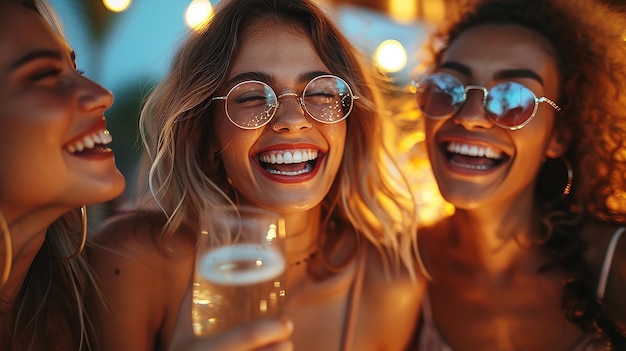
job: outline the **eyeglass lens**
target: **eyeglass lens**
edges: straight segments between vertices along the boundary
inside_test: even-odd
[[[259,128],[267,124],[276,112],[279,103],[278,98],[286,98],[293,95],[287,94],[283,97],[278,97],[271,87],[264,82],[256,81],[246,81],[238,84],[231,89],[226,98],[226,108],[227,114],[231,121],[238,126],[247,129]],[[321,123],[336,123],[346,118],[351,111],[353,104],[353,95],[347,83],[337,76],[323,75],[314,78],[307,84],[299,100],[303,107],[310,116]]]
[[[533,115],[536,109],[537,100],[532,91],[520,83],[512,82],[505,82],[493,86],[488,92],[483,104],[490,118],[498,125],[507,128],[515,128],[524,125]],[[465,101],[467,97],[466,89],[460,81],[450,74],[435,73],[418,83],[417,98],[418,107],[427,117],[438,119],[446,118],[457,111]]]

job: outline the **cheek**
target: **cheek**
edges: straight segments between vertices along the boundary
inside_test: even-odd
[[[0,115],[0,157],[2,161],[1,167],[5,170],[13,169],[17,171],[16,164],[32,163],[32,167],[43,166],[54,163],[62,158],[63,146],[69,135],[70,119],[60,114],[55,114],[50,110],[45,114],[26,114]]]
[[[260,130],[243,130],[229,123],[224,123],[218,131],[217,147],[221,156],[226,171],[231,178],[235,177],[239,174],[247,174],[250,167],[249,155],[254,144],[258,139]]]
[[[442,125],[446,121],[442,120],[434,120],[423,117],[425,118],[424,125],[424,136],[428,154],[434,152],[436,145],[436,134]]]
[[[516,145],[517,152],[531,158],[533,157],[542,160],[545,156],[553,142],[553,135],[552,131],[554,126],[552,117],[544,115],[537,115],[533,120],[522,129],[510,132],[511,137]]]
[[[321,130],[329,144],[331,153],[332,160],[336,162],[338,166],[342,161],[346,143],[347,131],[346,123],[342,123],[338,125],[332,125],[326,126],[325,130]]]

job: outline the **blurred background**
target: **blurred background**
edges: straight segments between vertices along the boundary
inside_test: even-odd
[[[116,98],[114,106],[107,112],[108,126],[114,141],[111,146],[115,152],[118,165],[128,180],[127,192],[118,199],[102,207],[98,215],[103,218],[114,212],[128,207],[134,186],[133,181],[138,166],[141,149],[137,134],[138,115],[144,97],[166,73],[173,55],[187,33],[211,16],[213,7],[220,0],[49,0],[62,19],[70,45],[77,53],[78,68],[85,71],[85,75],[113,91]],[[429,35],[444,19],[455,14],[464,0],[315,0],[331,16],[355,46],[377,67],[387,74],[402,93],[389,96],[386,100],[395,119],[413,125],[400,136],[388,134],[388,139],[393,141],[400,162],[406,162],[409,170],[410,181],[420,187],[420,191],[415,194],[423,221],[428,222],[452,211],[441,199],[434,184],[421,142],[423,138],[412,99],[406,88],[414,76],[413,71],[420,61],[419,54]],[[620,10],[624,9],[626,0],[601,0]]]

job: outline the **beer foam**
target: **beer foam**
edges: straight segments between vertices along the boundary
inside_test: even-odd
[[[200,258],[198,266],[198,274],[207,280],[215,284],[224,285],[247,285],[256,284],[276,278],[285,270],[286,264],[283,256],[277,249],[270,246],[264,246],[256,244],[233,244],[235,245],[226,246],[213,249],[206,253]],[[251,265],[249,269],[229,269],[235,266],[236,262],[240,263],[247,262]]]

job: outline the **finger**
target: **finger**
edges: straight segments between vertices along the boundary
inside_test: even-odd
[[[271,350],[279,351],[292,349],[290,338],[293,331],[293,325],[291,321],[285,318],[274,320],[265,320],[252,322],[233,329],[225,333],[222,340],[227,348],[234,351]]]
[[[276,320],[268,320],[258,321],[242,325],[213,336],[201,338],[194,338],[186,340],[178,345],[174,350],[179,351],[256,351],[293,351],[293,346],[290,337],[293,330],[293,326],[290,320],[284,319],[278,319]]]

